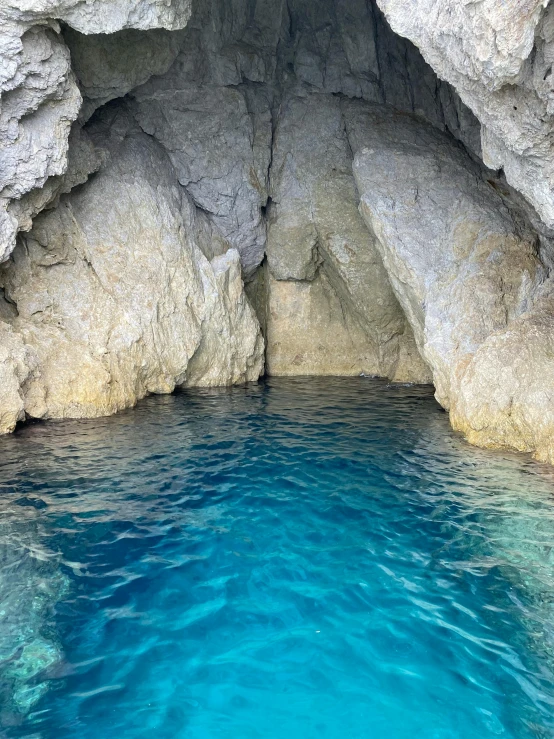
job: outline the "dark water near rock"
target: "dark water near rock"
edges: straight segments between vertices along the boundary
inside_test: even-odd
[[[105,739],[317,738],[428,739],[519,739],[554,737],[554,473],[524,457],[473,449],[449,431],[447,419],[426,388],[389,387],[380,381],[358,379],[276,380],[250,387],[149,398],[133,410],[109,419],[29,425],[0,443],[0,688],[2,737]]]

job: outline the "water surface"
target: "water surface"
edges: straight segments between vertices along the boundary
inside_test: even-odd
[[[135,409],[108,419],[28,425],[0,442],[0,737],[43,739],[213,739],[357,739],[526,739],[554,737],[554,474],[526,457],[474,449],[452,433],[430,390],[359,378],[272,380],[248,387],[148,398]]]

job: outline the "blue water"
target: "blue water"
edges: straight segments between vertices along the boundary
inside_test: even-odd
[[[0,736],[40,739],[213,739],[344,739],[431,739],[544,738],[554,736],[554,473],[526,457],[472,448],[449,430],[447,418],[426,388],[390,386],[380,381],[359,378],[272,380],[248,387],[147,398],[137,408],[108,419],[33,424],[0,441]]]

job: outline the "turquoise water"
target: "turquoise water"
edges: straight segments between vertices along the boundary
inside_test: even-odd
[[[357,379],[273,380],[249,387],[148,398],[135,409],[108,419],[28,425],[0,442],[0,736],[40,739],[245,738],[524,739],[554,737],[554,473],[525,457],[475,449],[453,434],[428,388],[392,387],[378,380]]]

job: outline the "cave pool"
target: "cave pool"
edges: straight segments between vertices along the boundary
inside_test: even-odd
[[[473,448],[452,432],[429,387],[396,386],[368,378],[272,379],[240,388],[192,391],[144,399],[136,408],[110,418],[28,424],[0,442],[0,737],[37,739],[360,739],[546,739],[554,736],[554,471],[525,456]]]

